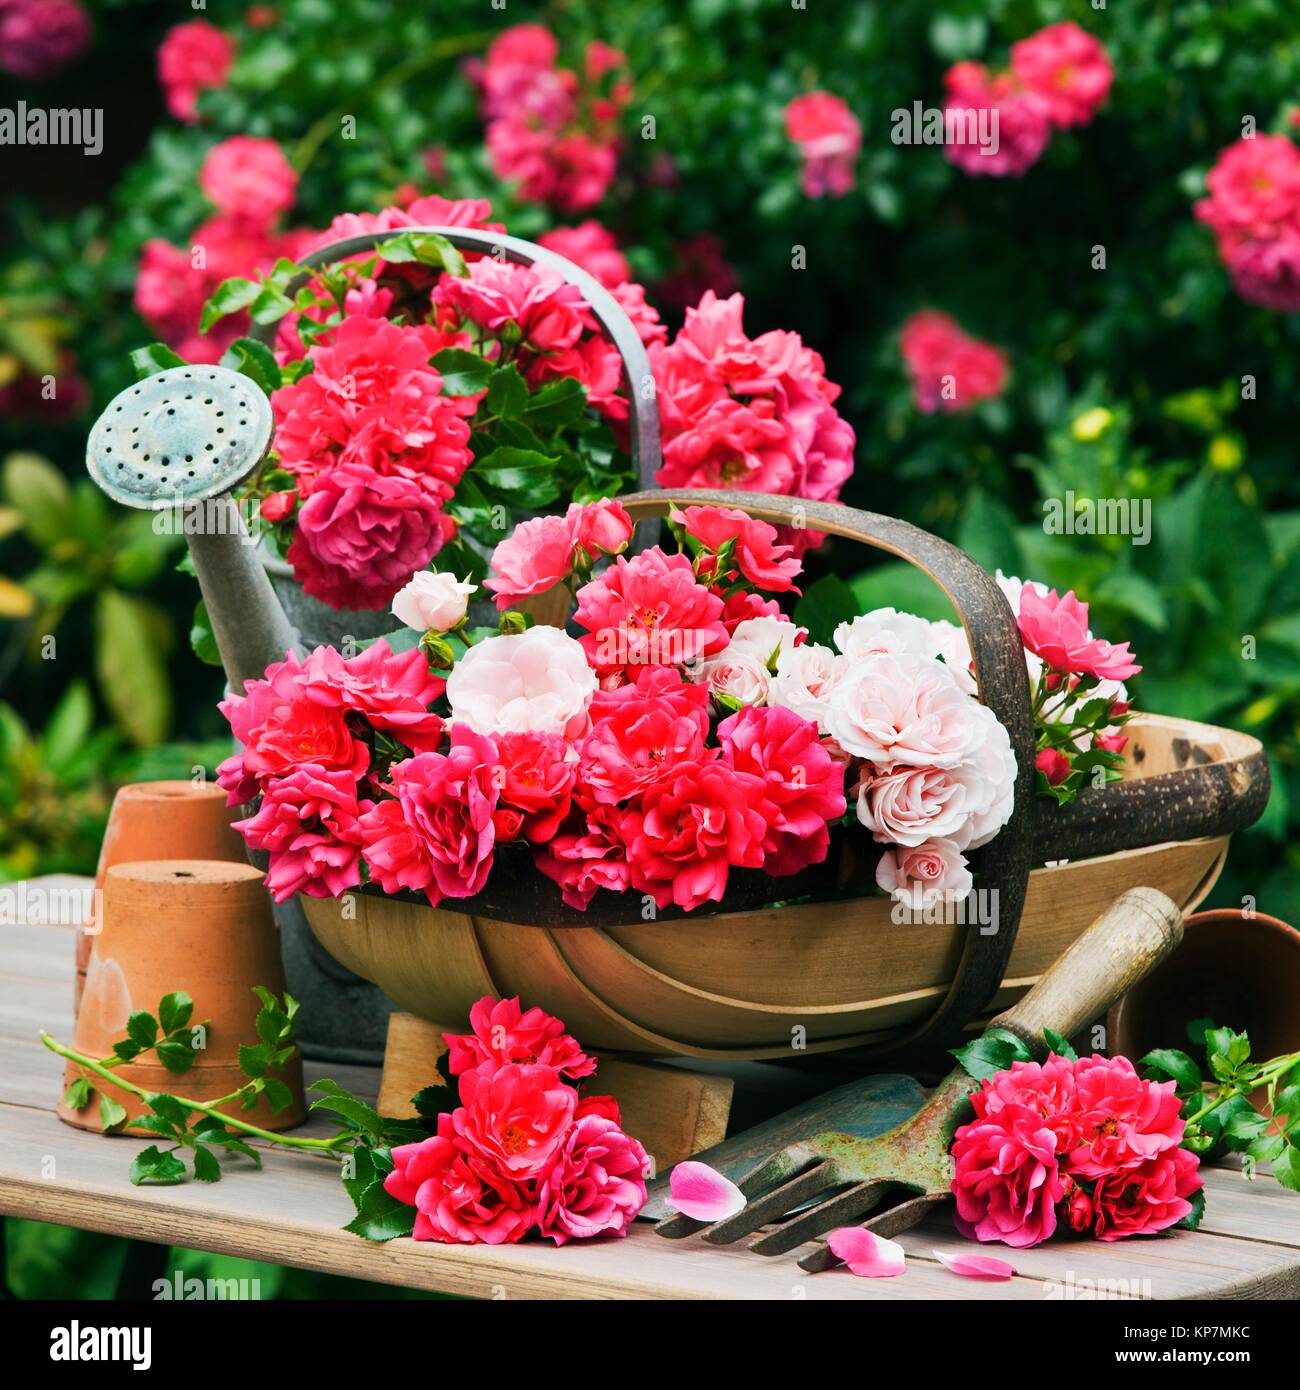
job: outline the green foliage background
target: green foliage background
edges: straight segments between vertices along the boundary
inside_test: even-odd
[[[115,91],[105,158],[122,167],[113,187],[79,194],[73,155],[17,186],[0,280],[0,353],[36,365],[60,342],[74,348],[99,406],[130,377],[126,351],[152,336],[129,309],[137,255],[147,237],[185,238],[209,211],[195,183],[199,161],[213,141],[238,132],[277,137],[303,174],[294,221],[322,227],[338,211],[380,207],[401,182],[454,196],[489,196],[513,233],[534,236],[555,219],[514,199],[489,173],[472,87],[458,66],[506,25],[538,18],[555,28],[567,63],[594,37],[625,49],[637,80],[618,183],[594,215],[617,232],[652,296],[684,236],[718,235],[746,293],[748,330],[793,328],[824,355],[858,435],[857,471],[844,500],[907,518],[953,539],[987,565],[1078,590],[1105,636],[1131,640],[1146,669],[1133,685],[1137,706],[1233,726],[1263,738],[1273,760],[1275,795],[1261,824],[1239,838],[1213,902],[1253,897],[1262,910],[1293,918],[1300,903],[1298,720],[1300,716],[1300,493],[1295,464],[1300,322],[1241,302],[1191,210],[1208,168],[1251,118],[1261,131],[1293,131],[1300,90],[1300,0],[806,0],[574,0],[492,9],[480,1],[282,0],[271,28],[249,30],[238,5],[212,0],[203,16],[240,35],[231,85],[202,97],[203,126],[139,130],[139,112],[158,112],[151,53],[174,8],[128,2],[97,7],[100,67],[82,66],[48,93]],[[55,431],[0,420],[0,451],[22,451],[0,478],[0,666],[8,702],[0,714],[0,876],[88,865],[112,779],[182,770],[217,758],[216,679],[187,650],[193,591],[171,548],[77,482],[90,412]],[[969,179],[931,148],[890,143],[891,111],[941,100],[943,69],[963,57],[1003,62],[1009,43],[1059,18],[1074,18],[1104,41],[1117,69],[1111,101],[1091,126],[1056,135],[1041,162],[1020,179]],[[941,307],[1010,353],[1013,379],[1004,397],[965,415],[922,417],[913,407],[896,348],[899,322],[923,306]],[[781,120],[788,99],[817,86],[843,96],[864,126],[856,191],[841,200],[805,200]],[[1151,500],[1152,542],[1045,534],[1042,502],[1066,494]],[[816,572],[853,576],[858,600],[921,608],[934,600],[914,577],[830,545],[812,561]],[[447,177],[432,185],[422,157],[431,144],[445,151]],[[650,178],[663,154],[677,170],[670,188]],[[57,632],[59,659],[41,660],[39,638]],[[137,111],[114,146],[113,109]]]

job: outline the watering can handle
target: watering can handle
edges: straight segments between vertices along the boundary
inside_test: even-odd
[[[530,242],[490,230],[440,226],[412,226],[358,235],[333,241],[300,258],[304,271],[291,282],[287,291],[291,299],[310,279],[310,270],[348,257],[380,249],[384,242],[398,236],[432,234],[442,237],[460,250],[480,252],[526,266],[541,265],[557,271],[567,282],[577,287],[620,354],[630,409],[630,448],[641,488],[653,488],[661,464],[658,407],[648,355],[632,320],[611,293],[585,270],[556,253]],[[269,346],[273,343],[279,322],[255,325],[251,335]]]
[[[892,554],[920,568],[944,591],[960,617],[970,645],[979,696],[1007,730],[1017,765],[1013,811],[1004,828],[980,852],[981,887],[998,905],[995,931],[988,932],[976,921],[970,925],[951,987],[937,1009],[906,1036],[870,1050],[875,1056],[954,1042],[964,1024],[986,1006],[1005,976],[1026,895],[1031,858],[1034,820],[1035,735],[1022,640],[1007,600],[990,574],[961,549],[905,521],[848,507],[782,496],[729,491],[667,489],[619,497],[633,519],[662,517],[672,508],[707,505],[735,508],[765,521],[828,532]]]

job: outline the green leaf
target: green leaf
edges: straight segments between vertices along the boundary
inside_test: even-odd
[[[442,377],[442,394],[449,396],[471,396],[486,390],[494,368],[492,364],[477,354],[460,348],[446,348],[433,355],[432,364]]]
[[[312,1101],[311,1110],[325,1110],[338,1114],[350,1128],[368,1134],[377,1139],[383,1134],[383,1120],[374,1109],[353,1097],[345,1095],[328,1095]]]
[[[1192,1209],[1187,1216],[1177,1223],[1178,1228],[1194,1231],[1198,1229],[1203,1218],[1206,1202],[1205,1188],[1198,1189],[1189,1199]]]
[[[94,1095],[94,1090],[88,1081],[83,1077],[77,1077],[68,1087],[64,1097],[64,1103],[67,1108],[75,1111],[79,1111],[87,1107]]]
[[[262,292],[262,285],[256,281],[238,277],[224,280],[203,307],[200,322],[200,332],[206,334],[216,322],[227,315],[249,307]]]
[[[415,262],[444,269],[457,276],[465,277],[467,270],[463,256],[451,242],[439,234],[407,231],[385,240],[380,247],[380,255],[384,261],[395,263]]]
[[[375,1151],[364,1145],[358,1145],[344,1156],[341,1174],[342,1182],[359,1215],[365,1192],[375,1183],[377,1175],[373,1155]]]
[[[454,1111],[459,1103],[457,1089],[453,1086],[435,1083],[425,1087],[410,1099],[419,1116],[430,1119],[436,1118],[441,1113]]]
[[[233,342],[221,359],[221,364],[251,378],[269,397],[282,383],[281,371],[273,353],[264,343],[250,337],[240,337]]]
[[[174,367],[186,365],[185,360],[163,343],[156,342],[134,350],[129,355],[138,380],[142,380],[160,372]]]
[[[158,1005],[158,1019],[164,1034],[170,1034],[185,1026],[189,1021],[193,1008],[192,998],[184,991],[173,991],[164,996]]]
[[[1154,1049],[1139,1060],[1139,1066],[1152,1068],[1175,1080],[1180,1090],[1187,1091],[1199,1090],[1202,1083],[1202,1073],[1196,1062],[1184,1052],[1174,1049]]]
[[[1300,1150],[1288,1143],[1278,1155],[1272,1159],[1271,1168],[1274,1177],[1284,1186],[1296,1191],[1300,1191]]]
[[[0,478],[0,487],[6,500],[20,515],[25,533],[40,547],[48,549],[71,535],[73,528],[73,502],[71,489],[62,474],[49,462],[36,453],[11,453],[5,460]]]
[[[293,1104],[293,1094],[285,1083],[275,1078],[266,1078],[264,1092],[274,1113],[279,1113]]]
[[[143,1049],[136,1043],[128,1039],[124,1039],[113,1043],[112,1050],[115,1057],[128,1062],[134,1059]]]
[[[1050,1051],[1069,1060],[1077,1060],[1077,1053],[1067,1038],[1050,1028],[1044,1028],[1043,1033],[1044,1039],[1048,1046]]]
[[[167,1041],[157,1045],[155,1052],[164,1067],[173,1074],[179,1075],[189,1071],[197,1058],[197,1050],[188,1044],[175,1041]]]
[[[808,642],[828,645],[832,642],[835,629],[843,622],[849,622],[859,614],[858,600],[852,588],[836,574],[827,574],[810,585],[796,604],[793,617],[796,624],[808,627]]]
[[[143,1131],[171,1139],[178,1139],[182,1131],[178,1126],[162,1116],[155,1114],[140,1117],[132,1121],[129,1128],[132,1133]]]
[[[515,364],[507,364],[494,370],[489,381],[486,403],[490,414],[509,420],[519,416],[526,410],[529,400],[528,387]]]
[[[342,1228],[366,1239],[379,1242],[410,1235],[413,1229],[416,1209],[399,1201],[386,1192],[381,1181],[376,1180],[365,1190],[359,1203],[356,1217]]]
[[[59,701],[45,726],[41,740],[45,763],[57,777],[72,765],[93,730],[94,708],[89,691],[84,681],[78,679],[71,682]]]
[[[165,740],[171,717],[170,681],[163,665],[158,634],[158,612],[140,599],[107,587],[100,591],[97,602],[95,663],[98,679],[106,701],[118,725],[137,746],[149,746]]]
[[[193,1160],[195,1177],[200,1181],[209,1182],[214,1182],[220,1179],[221,1175],[220,1163],[210,1149],[201,1144],[195,1144],[193,1150]]]
[[[260,1169],[262,1165],[261,1156],[258,1151],[237,1135],[225,1131],[204,1133],[204,1143],[214,1144],[241,1155],[251,1160],[256,1168]]]
[[[153,1112],[181,1128],[187,1125],[190,1111],[176,1096],[166,1093],[156,1093],[149,1097],[147,1103]]]
[[[136,1011],[129,1016],[126,1027],[128,1036],[142,1051],[152,1047],[158,1036],[158,1026],[154,1016],[146,1011]]]
[[[967,1074],[978,1080],[983,1080],[1007,1069],[1015,1061],[1032,1061],[1032,1053],[1020,1038],[1007,1030],[994,1029],[960,1048],[951,1051]]]
[[[587,405],[587,389],[573,377],[563,377],[544,386],[530,397],[523,413],[527,423],[535,429],[558,429],[574,424],[582,417]]]
[[[542,506],[555,495],[553,474],[560,457],[538,451],[502,445],[471,465],[473,474],[479,481],[508,493],[517,492],[524,494],[532,506]]]
[[[109,1096],[101,1094],[99,1106],[100,1117],[104,1131],[108,1132],[116,1129],[123,1125],[127,1119],[127,1111],[118,1101]]]
[[[151,1145],[135,1156],[130,1169],[130,1180],[135,1186],[150,1183],[169,1185],[184,1181],[186,1174],[185,1166],[176,1156],[174,1152],[164,1152]]]
[[[263,1078],[271,1063],[271,1049],[264,1043],[255,1047],[244,1044],[240,1044],[238,1052],[240,1068],[248,1076],[255,1078]]]

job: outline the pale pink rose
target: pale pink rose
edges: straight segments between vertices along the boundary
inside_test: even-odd
[[[941,658],[960,686],[968,695],[976,695],[978,687],[972,670],[972,655],[969,643],[963,628],[945,620],[928,622],[930,653]]]
[[[584,733],[589,721],[587,708],[598,683],[580,644],[556,627],[536,626],[521,634],[492,637],[474,645],[460,658],[448,679],[446,692],[454,719],[483,734],[518,732],[556,733],[572,739]]]
[[[806,630],[779,616],[761,616],[741,621],[733,630],[730,644],[723,655],[744,651],[757,658],[769,671],[773,669],[781,654],[797,647],[801,637],[806,635]]]
[[[936,654],[929,623],[919,617],[890,608],[881,608],[839,624],[833,636],[834,643],[841,653],[854,660],[881,653],[932,656]]]
[[[876,884],[896,900],[917,911],[936,900],[955,902],[967,897],[974,883],[965,859],[952,841],[940,839],[925,842],[913,848],[897,847],[882,854],[876,870]]]
[[[770,680],[770,675],[762,657],[751,650],[731,645],[717,656],[695,664],[690,672],[694,680],[708,685],[713,697],[723,697],[721,703],[733,702],[741,706],[766,704]]]
[[[391,607],[394,615],[407,626],[417,630],[446,632],[456,627],[466,616],[469,597],[477,590],[477,586],[466,581],[457,580],[453,574],[421,570],[395,596]]]
[[[776,673],[770,684],[768,699],[769,705],[786,707],[808,720],[815,723],[824,731],[830,695],[837,682],[851,668],[848,659],[820,644],[807,643],[796,647],[783,647],[777,658]]]
[[[563,581],[571,573],[574,545],[571,525],[565,517],[550,515],[522,521],[494,550],[491,562],[495,575],[485,580],[485,587],[494,592],[498,608],[503,611],[521,600],[547,591]]]
[[[987,734],[974,712],[981,707],[964,694],[943,664],[929,657],[905,653],[880,653],[859,659],[832,690],[826,729],[847,752],[872,762],[881,772],[902,765],[925,767],[955,767],[974,756],[984,742]]]

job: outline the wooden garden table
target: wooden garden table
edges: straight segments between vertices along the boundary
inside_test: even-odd
[[[42,1027],[66,1042],[71,1036],[73,933],[68,927],[0,926],[0,1213],[410,1287],[481,1298],[834,1299],[852,1300],[1089,1298],[1099,1292],[1125,1298],[1292,1298],[1300,1294],[1300,1198],[1266,1175],[1249,1184],[1231,1168],[1207,1169],[1208,1209],[1202,1231],[1120,1243],[1054,1242],[1034,1250],[1005,1252],[1020,1274],[1008,1283],[982,1283],[949,1275],[934,1258],[934,1250],[968,1250],[943,1214],[900,1238],[911,1256],[905,1277],[886,1280],[861,1280],[842,1270],[807,1276],[790,1256],[765,1259],[738,1249],[711,1248],[697,1239],[669,1243],[640,1222],[626,1240],[488,1247],[447,1246],[401,1239],[375,1246],[339,1229],[352,1213],[333,1161],[311,1155],[270,1152],[260,1173],[232,1165],[220,1183],[138,1188],[126,1179],[132,1154],[147,1141],[91,1134],[63,1125],[54,1114],[64,1064],[37,1041]],[[360,1095],[375,1096],[379,1069],[307,1064],[308,1082],[327,1074]]]

